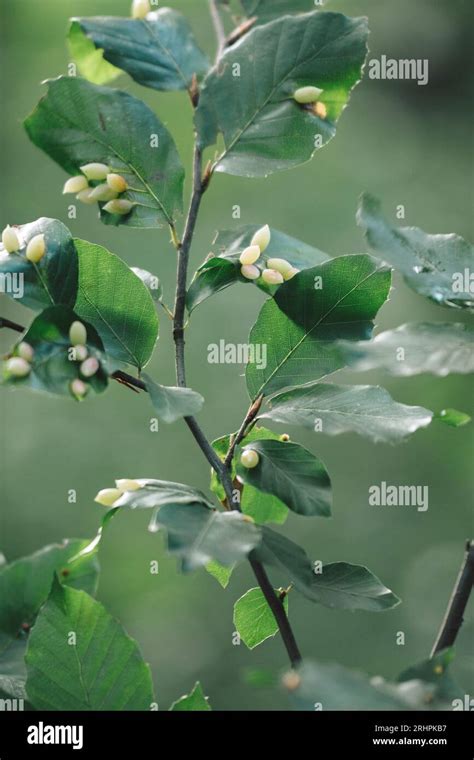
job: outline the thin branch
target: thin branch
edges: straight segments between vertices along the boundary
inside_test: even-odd
[[[216,61],[219,59],[224,49],[226,40],[226,35],[224,25],[218,9],[217,0],[209,0],[209,8],[216,35],[218,46],[216,57]]]
[[[469,540],[466,544],[465,555],[442,623],[430,655],[432,657],[440,651],[454,644],[463,622],[463,617],[470,595],[474,582],[474,542]]]
[[[24,328],[20,325],[6,318],[0,317],[0,328],[7,328],[17,332],[24,332]]]
[[[260,409],[263,398],[263,394],[256,399],[256,400],[250,407],[237,433],[231,440],[224,462],[224,467],[229,468],[231,464],[234,455],[235,449],[247,434],[249,426],[253,423]]]

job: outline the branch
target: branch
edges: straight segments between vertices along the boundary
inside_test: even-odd
[[[209,8],[211,17],[216,35],[218,46],[216,57],[216,61],[219,59],[224,49],[226,41],[226,35],[224,26],[217,5],[217,0],[209,0]]]
[[[232,437],[229,448],[224,461],[225,468],[230,468],[236,447],[246,435],[249,427],[254,421],[260,409],[264,395],[260,395],[250,407],[236,435]]]
[[[17,332],[23,332],[25,328],[24,328],[20,325],[6,318],[0,317],[0,328],[7,328],[13,330]]]
[[[462,624],[464,614],[474,582],[474,542],[471,540],[466,543],[465,555],[442,623],[430,655],[432,657],[440,651],[454,644]]]

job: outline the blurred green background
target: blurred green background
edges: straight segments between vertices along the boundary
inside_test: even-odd
[[[204,203],[192,254],[193,270],[209,252],[215,230],[239,224],[232,219],[232,206],[241,205],[241,223],[268,223],[335,255],[365,251],[364,239],[354,220],[357,198],[366,189],[382,198],[387,213],[393,220],[397,204],[406,205],[406,223],[436,233],[455,231],[471,238],[472,170],[469,66],[471,62],[468,1],[416,0],[334,0],[329,9],[370,17],[370,57],[429,58],[430,84],[422,88],[414,82],[362,81],[340,122],[336,138],[307,165],[260,181],[217,175]],[[399,447],[375,445],[351,435],[330,439],[295,430],[287,431],[325,460],[334,484],[334,518],[318,521],[291,515],[285,530],[315,558],[365,563],[404,600],[396,610],[378,614],[331,611],[291,593],[290,614],[303,655],[393,677],[407,665],[428,655],[462,557],[464,541],[472,531],[472,425],[455,431],[436,422]],[[25,392],[0,393],[2,465],[1,481],[0,548],[10,560],[66,536],[93,536],[103,512],[92,499],[99,488],[111,485],[116,477],[154,477],[181,481],[207,489],[208,466],[182,423],[149,432],[152,409],[145,395],[139,397],[114,383],[105,396],[80,404]],[[267,668],[277,673],[287,664],[282,644],[277,637],[252,652],[232,644],[232,603],[255,582],[246,566],[239,567],[225,592],[205,571],[182,577],[164,551],[161,537],[146,532],[146,515],[124,514],[111,524],[101,550],[100,598],[137,640],[152,667],[159,704],[163,708],[200,678],[216,709],[286,709],[286,697],[273,689],[257,690],[244,682],[245,668]],[[63,219],[75,235],[105,245],[131,264],[152,270],[162,278],[167,302],[173,298],[175,259],[166,231],[139,231],[101,226],[94,209],[80,207],[77,220],[67,220],[67,201],[61,194],[65,173],[29,143],[21,123],[42,93],[41,80],[66,72],[68,57],[64,37],[70,15],[128,14],[129,0],[2,0],[3,91],[1,168],[4,190],[0,225],[29,222],[42,215]],[[256,288],[233,287],[210,300],[194,312],[187,339],[189,384],[207,398],[199,420],[211,438],[236,429],[248,404],[241,367],[207,364],[207,345],[220,339],[244,343],[263,298]],[[383,382],[397,400],[440,410],[449,405],[474,414],[472,386],[468,377],[394,379],[375,373],[350,378],[360,382]],[[185,94],[164,94],[140,88],[123,75],[117,85],[147,100],[173,133],[186,166],[190,164],[192,146],[191,107]],[[378,319],[378,329],[393,327],[407,320],[461,320],[459,313],[424,302],[395,277],[396,287]],[[368,487],[381,482],[429,485],[430,505],[426,514],[412,508],[368,507]],[[169,4],[187,14],[203,47],[213,54],[214,41],[205,0],[174,0]],[[473,602],[461,634],[454,671],[467,691],[473,688]],[[159,344],[148,371],[162,383],[174,383],[169,323],[163,314]],[[2,296],[1,313],[26,324],[33,314]],[[16,336],[2,330],[0,349],[5,352]],[[149,562],[159,559],[159,575],[149,574]],[[77,489],[77,504],[68,504],[67,491]],[[405,646],[395,644],[398,631],[405,632]]]

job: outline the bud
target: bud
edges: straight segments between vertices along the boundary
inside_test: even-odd
[[[117,192],[111,189],[107,183],[104,183],[99,185],[92,189],[90,193],[90,197],[91,201],[108,201],[112,200],[116,198],[118,194]]]
[[[255,280],[259,278],[261,274],[260,269],[253,265],[245,265],[241,267],[240,271],[243,277],[250,280]]]
[[[107,488],[99,491],[95,497],[94,501],[106,507],[110,507],[121,497],[122,493],[119,489],[115,488]]]
[[[312,86],[306,86],[298,89],[294,92],[293,97],[295,101],[301,104],[308,104],[316,102],[323,91],[322,89]]]
[[[245,248],[240,255],[239,260],[242,265],[251,265],[255,263],[259,258],[261,253],[260,249],[258,245],[252,245]]]
[[[273,269],[280,273],[284,276],[286,273],[292,269],[292,265],[284,259],[280,258],[270,258],[267,262],[268,268]]]
[[[6,363],[6,370],[8,374],[18,378],[26,377],[31,371],[31,367],[28,361],[23,358],[19,357],[13,357],[8,359]]]
[[[292,670],[285,673],[282,679],[283,685],[290,691],[294,691],[300,686],[301,682],[301,677],[296,671]]]
[[[108,166],[102,163],[90,163],[79,167],[88,180],[105,180],[110,170]]]
[[[91,377],[96,374],[99,369],[99,361],[94,357],[90,357],[81,363],[80,371],[83,376],[87,378]]]
[[[26,258],[33,263],[38,263],[44,256],[46,251],[46,247],[44,239],[44,234],[40,234],[33,237],[29,242],[26,249]]]
[[[7,224],[7,227],[3,230],[2,235],[2,241],[4,248],[8,253],[12,253],[20,249],[20,242],[17,234],[15,230]]]
[[[251,469],[256,467],[259,463],[260,459],[258,454],[255,450],[251,449],[247,449],[242,452],[240,460],[241,464],[245,467]]]
[[[69,338],[72,345],[85,345],[87,341],[87,331],[85,326],[82,322],[78,321],[74,321],[71,325],[69,331]]]
[[[151,11],[151,8],[149,0],[133,0],[132,5],[131,12],[131,16],[136,19],[141,19],[145,18],[147,14]]]
[[[271,238],[271,234],[269,226],[265,225],[257,231],[253,236],[251,242],[251,246],[255,245],[259,247],[260,251],[262,252],[268,247]]]
[[[70,194],[68,193],[76,194],[83,190],[88,189],[88,183],[87,178],[83,175],[78,175],[72,177],[68,179],[64,185],[63,190],[63,194]]]
[[[91,196],[93,189],[94,188],[86,188],[78,193],[76,196],[76,199],[83,203],[88,204],[94,204],[96,201]]]
[[[275,285],[283,283],[283,277],[281,273],[273,269],[264,269],[262,273],[262,278],[266,283],[271,285]]]
[[[317,116],[322,119],[326,119],[327,115],[327,109],[326,105],[322,102],[317,102],[313,105],[312,109],[313,113]]]
[[[285,433],[281,435],[280,434],[279,440],[282,442],[286,442],[290,441],[290,437],[289,434]]]
[[[26,361],[31,362],[33,358],[34,354],[34,350],[30,344],[26,342],[22,341],[17,347],[17,355]]]
[[[285,281],[289,280],[295,275],[301,271],[299,269],[295,267],[291,267],[290,269],[285,272],[283,276]]]
[[[138,490],[142,487],[136,480],[128,479],[120,479],[115,481],[117,487],[121,492],[130,491],[134,491]]]
[[[83,399],[86,395],[88,391],[88,386],[81,380],[77,378],[70,383],[70,390],[72,395],[78,400]]]
[[[124,215],[129,214],[135,204],[125,199],[116,199],[108,202],[103,208],[103,210],[109,213],[114,214]]]
[[[124,177],[118,174],[112,173],[109,173],[106,180],[109,187],[114,191],[118,193],[122,193],[127,189],[128,185]]]
[[[73,360],[82,362],[86,359],[88,355],[88,351],[86,346],[80,344],[73,346]]]

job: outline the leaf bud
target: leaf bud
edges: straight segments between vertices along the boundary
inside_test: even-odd
[[[259,464],[260,458],[258,454],[255,450],[251,449],[245,449],[241,455],[240,462],[245,468],[252,469],[256,467]]]
[[[115,488],[107,488],[99,491],[95,497],[94,501],[106,507],[110,507],[121,497],[122,493],[119,489]]]
[[[103,183],[93,188],[90,193],[90,199],[94,201],[99,201],[103,202],[112,200],[116,198],[118,194],[117,192],[111,189],[107,183]]]
[[[93,188],[87,188],[82,190],[76,195],[76,199],[85,204],[90,205],[96,203],[95,199],[91,197]]]
[[[280,258],[271,258],[267,260],[267,265],[269,269],[273,269],[280,273],[284,276],[286,273],[292,269],[292,265],[284,259]]]
[[[241,267],[240,271],[243,277],[250,280],[255,280],[259,278],[261,274],[260,269],[253,265],[245,265]]]
[[[26,361],[31,362],[33,358],[34,354],[34,350],[32,346],[28,343],[23,340],[17,347],[17,355]]]
[[[132,4],[131,13],[132,17],[136,19],[141,19],[145,18],[147,14],[151,11],[151,8],[149,0],[133,0]]]
[[[78,400],[83,399],[86,395],[88,391],[88,386],[83,381],[76,377],[70,384],[70,390],[73,396]]]
[[[104,205],[103,210],[109,213],[114,214],[124,215],[129,214],[135,204],[125,199],[115,199],[110,201]]]
[[[89,163],[80,167],[81,170],[88,180],[105,180],[107,176],[110,172],[110,168],[106,164],[100,163]]]
[[[286,442],[290,441],[290,437],[289,434],[285,433],[280,435],[279,440],[282,442]]]
[[[136,480],[130,479],[119,479],[115,481],[117,489],[118,489],[122,492],[129,491],[134,491],[138,490],[142,487]]]
[[[322,94],[323,90],[317,87],[311,86],[306,86],[297,89],[294,93],[293,97],[296,102],[300,104],[308,104],[316,102],[321,94]]]
[[[80,344],[73,346],[73,360],[81,362],[85,361],[88,355],[88,351],[85,345]]]
[[[6,370],[8,374],[14,377],[20,378],[25,377],[30,373],[31,367],[28,361],[23,358],[19,357],[13,357],[8,359],[6,363]]]
[[[262,227],[256,231],[252,238],[251,242],[251,246],[257,245],[259,248],[262,253],[268,246],[270,242],[271,238],[271,232],[268,224]]]
[[[250,245],[244,249],[240,255],[239,260],[241,264],[245,266],[254,264],[259,258],[261,253],[260,249],[258,245]]]
[[[264,282],[271,285],[275,285],[283,283],[283,277],[281,273],[273,269],[267,269],[269,268],[263,270],[262,274],[262,278]]]
[[[291,267],[288,271],[284,273],[284,279],[285,281],[289,280],[298,273],[301,271],[299,269],[295,267]]]
[[[127,189],[128,185],[124,177],[119,174],[113,173],[109,173],[106,180],[109,187],[114,191],[118,193],[122,193]]]
[[[87,341],[87,331],[85,326],[82,322],[78,321],[73,321],[69,329],[69,338],[72,345],[85,345]]]
[[[64,185],[63,190],[63,194],[70,194],[68,193],[76,194],[83,190],[88,189],[88,183],[87,178],[83,175],[78,175],[72,177],[68,179]]]
[[[29,242],[26,249],[26,258],[33,263],[38,263],[43,257],[46,251],[46,247],[44,238],[44,234],[40,234],[33,237]]]
[[[315,115],[321,119],[326,119],[327,117],[327,109],[326,105],[322,102],[319,101],[313,104],[312,110]]]
[[[283,685],[290,691],[294,691],[300,686],[301,682],[301,677],[296,671],[292,670],[284,674],[282,680]]]
[[[96,374],[99,369],[99,361],[94,357],[90,357],[83,361],[80,367],[80,371],[83,376],[87,378],[91,377]]]
[[[16,232],[11,226],[7,225],[7,227],[3,230],[2,235],[2,241],[4,248],[8,253],[12,253],[20,249],[20,242],[18,236]]]

